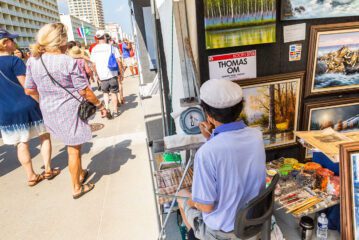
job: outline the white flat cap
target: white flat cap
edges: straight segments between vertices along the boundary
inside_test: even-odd
[[[230,107],[234,106],[242,101],[243,95],[242,88],[237,84],[229,80],[219,79],[212,79],[207,81],[201,86],[200,91],[200,99],[210,106],[216,108],[221,109]]]

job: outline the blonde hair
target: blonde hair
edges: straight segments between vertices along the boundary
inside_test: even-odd
[[[54,51],[60,49],[60,47],[66,45],[67,41],[67,31],[65,25],[61,23],[49,23],[51,24],[47,24],[40,29],[36,37],[36,43],[30,46],[31,50],[33,56],[37,58],[41,56],[44,53],[48,51]]]
[[[7,51],[7,47],[6,42],[11,39],[8,38],[4,38],[0,40],[0,52],[6,52]]]

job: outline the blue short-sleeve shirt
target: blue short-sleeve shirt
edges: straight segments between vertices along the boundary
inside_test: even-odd
[[[265,163],[266,159],[262,133],[258,130],[248,127],[242,121],[222,125],[216,128],[210,140],[205,143],[198,151],[195,157],[194,166],[194,173],[192,191],[193,201],[204,204],[214,204],[214,211],[210,213],[203,213],[203,218],[206,225],[213,230],[220,230],[226,232],[233,231],[234,227],[235,216],[238,206],[243,206],[252,199],[258,195],[260,191],[264,189],[266,173],[265,168]]]

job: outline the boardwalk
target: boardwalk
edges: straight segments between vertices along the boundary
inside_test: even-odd
[[[91,170],[91,181],[96,183],[96,187],[91,193],[76,201],[72,199],[71,194],[70,178],[67,166],[67,156],[64,146],[58,142],[53,141],[53,161],[55,167],[59,167],[63,170],[62,174],[52,181],[45,181],[32,188],[26,186],[24,170],[19,165],[14,147],[5,146],[0,143],[0,219],[1,239],[8,240],[40,240],[44,239],[55,240],[93,240],[110,240],[114,239],[127,240],[149,240],[156,239],[158,230],[147,149],[143,113],[138,96],[138,79],[129,77],[125,80],[126,104],[122,109],[122,114],[114,120],[110,121],[97,118],[91,122],[105,124],[104,128],[95,132],[93,140],[84,146],[83,165]],[[31,141],[34,164],[36,171],[41,171],[42,161],[39,155],[38,141]]]

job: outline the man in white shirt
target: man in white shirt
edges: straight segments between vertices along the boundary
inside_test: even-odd
[[[108,67],[109,59],[112,52],[116,59],[119,66],[121,65],[121,56],[117,48],[113,47],[106,42],[105,32],[104,30],[100,30],[96,32],[96,37],[99,41],[97,45],[92,49],[91,56],[91,61],[93,63],[101,84],[101,88],[103,92],[104,96],[104,100],[106,109],[110,110],[109,107],[109,94],[111,91],[111,100],[113,109],[112,110],[112,116],[118,116],[118,112],[119,88],[119,76],[118,71],[111,71]]]

